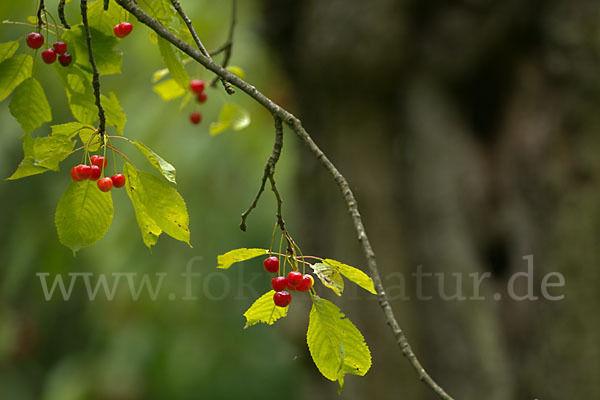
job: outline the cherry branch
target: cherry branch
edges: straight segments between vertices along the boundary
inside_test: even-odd
[[[65,15],[64,11],[65,5],[66,0],[60,0],[58,4],[58,12],[59,18],[65,29],[70,29],[70,26],[67,21]]]
[[[231,21],[227,41],[219,48],[212,52],[212,56],[221,53],[219,52],[224,52],[224,56],[223,60],[222,65],[225,69],[229,64],[230,58],[231,58],[235,28],[237,24],[237,0],[232,0],[232,10]],[[217,78],[215,77],[210,84],[211,86],[215,86]]]
[[[184,11],[181,6],[178,0],[171,0],[171,2],[178,13],[188,28],[191,35],[197,46],[203,55],[212,61],[211,55],[209,53],[206,49],[196,32],[194,28],[191,20]],[[223,79],[220,79],[224,87],[226,92],[230,95],[234,94],[235,90],[231,85]],[[214,78],[218,80],[218,77]]]
[[[42,19],[41,14],[44,9],[45,9],[44,0],[40,0],[37,12],[37,21],[38,33],[42,28]]]
[[[87,0],[81,0],[80,3],[82,22],[85,29],[87,46],[88,47],[89,61],[92,67],[93,76],[92,79],[92,83],[95,99],[95,103],[98,109],[99,124],[98,131],[100,135],[105,135],[106,121],[105,112],[101,103],[99,72],[94,59],[91,41],[91,35],[88,22],[87,11]]]
[[[202,65],[226,81],[237,87],[259,103],[275,117],[279,118],[286,123],[295,134],[300,138],[333,178],[342,194],[347,209],[352,219],[358,239],[362,247],[366,258],[369,271],[379,298],[379,304],[402,352],[416,372],[419,378],[427,386],[440,398],[444,400],[453,400],[442,387],[438,385],[425,370],[413,351],[403,331],[395,318],[394,313],[382,283],[375,255],[365,230],[355,197],[346,179],[322,151],[307,132],[299,119],[263,94],[253,86],[216,63],[191,46],[145,12],[132,0],[116,0],[116,2],[159,35],[168,41]]]

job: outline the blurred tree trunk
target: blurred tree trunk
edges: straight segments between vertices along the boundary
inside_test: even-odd
[[[600,82],[597,67],[599,53],[600,5],[593,1],[464,0],[460,2],[380,0],[374,3],[357,0],[264,0],[267,35],[287,71],[297,106],[295,110],[315,139],[353,185],[400,322],[428,371],[457,399],[564,398],[600,398],[600,349],[597,343],[600,321],[595,305],[600,304],[600,291],[590,283],[600,283],[600,201],[599,174]],[[298,185],[305,223],[298,237],[307,250],[360,264],[364,260],[335,185],[311,156],[303,151]],[[364,380],[349,379],[345,398],[431,398],[397,350],[375,301],[357,292],[345,300],[348,314],[364,331],[374,356],[374,367]],[[422,293],[434,299],[418,301],[413,274],[419,265],[428,273],[445,272],[444,291],[448,297],[457,292],[455,273],[462,274],[462,295],[473,296],[473,281],[468,274],[489,272],[492,278],[483,281],[479,293],[486,301],[445,301],[437,294],[441,289],[437,277],[423,279]],[[534,286],[538,301],[518,301],[506,298],[509,276],[527,268],[526,255],[534,255]],[[566,287],[550,289],[550,294],[565,294],[565,300],[552,302],[541,297],[540,284],[545,274],[556,271],[565,275]],[[330,398],[331,393],[315,391],[313,398]],[[405,279],[407,300],[403,298],[401,272]],[[515,292],[524,293],[524,281],[520,279]]]

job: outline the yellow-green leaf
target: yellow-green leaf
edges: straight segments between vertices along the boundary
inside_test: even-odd
[[[110,92],[108,97],[101,95],[101,102],[105,110],[106,114],[106,122],[107,126],[112,126],[116,127],[118,134],[122,135],[126,121],[126,116],[114,92]]]
[[[307,334],[308,347],[315,364],[323,376],[330,380],[339,382],[341,391],[343,387],[344,377],[346,373],[362,376],[366,374],[371,366],[371,355],[363,336],[353,323],[347,318],[336,305],[327,300],[314,296],[313,305],[309,317],[309,324]]]
[[[377,294],[374,287],[374,284],[371,278],[362,271],[361,270],[342,263],[338,261],[330,259],[326,259],[322,262],[333,267],[342,275],[359,286],[368,291],[374,294]]]
[[[8,42],[0,43],[0,62],[1,62],[13,56],[19,46],[19,42],[17,41],[12,41]]]
[[[230,128],[237,131],[245,128],[250,124],[251,120],[249,112],[241,106],[234,104],[225,104],[222,108],[219,115],[218,121],[211,123],[210,130],[211,135],[216,135]]]
[[[127,21],[129,13],[124,11],[123,9],[115,4],[109,6],[108,10],[104,10],[104,0],[97,0],[88,4],[88,16],[89,26],[96,29],[106,35],[109,36],[113,35],[113,29],[116,24]]]
[[[340,297],[344,289],[344,282],[342,277],[335,267],[321,263],[316,263],[310,266],[314,272],[324,285],[332,290]]]
[[[44,167],[37,165],[34,156],[34,140],[29,134],[25,134],[23,138],[23,146],[24,158],[19,165],[17,169],[7,180],[14,180],[29,176],[43,173],[49,170]]]
[[[144,244],[149,248],[156,244],[158,238],[161,234],[162,230],[153,219],[149,215],[144,204],[145,200],[144,194],[141,190],[142,186],[140,182],[139,182],[137,170],[130,163],[125,163],[124,170],[124,174],[126,178],[126,189],[135,211],[136,217],[141,233]]]
[[[181,87],[174,79],[168,79],[153,86],[153,90],[161,97],[163,101],[167,101],[183,96],[187,91]]]
[[[185,243],[190,244],[189,219],[185,202],[179,193],[171,186],[167,182],[152,175],[138,170],[136,172],[133,166],[125,164],[127,173],[126,178],[130,175],[132,182],[129,183],[129,190],[136,193],[136,197],[130,196],[137,213],[136,202],[142,205],[148,217],[150,217],[160,229],[170,236]],[[144,236],[144,228],[140,222],[140,227]]]
[[[133,143],[153,166],[165,177],[168,181],[176,184],[176,171],[174,167],[169,163],[145,145],[139,142],[133,142]]]
[[[99,190],[95,181],[86,180],[79,182],[71,182],[68,188],[59,201],[55,216],[55,221],[60,242],[64,245],[72,249],[74,253],[80,249],[91,245],[103,237],[110,227],[113,216],[113,204],[110,192],[106,193]]]
[[[116,52],[115,48],[118,43],[118,39],[111,34],[107,34],[95,28],[90,27],[91,40],[94,53],[94,57],[98,70],[101,75],[117,74],[121,72],[122,59],[122,55]],[[73,44],[75,52],[75,63],[87,72],[91,72],[91,66],[89,63],[89,58],[85,31],[82,24],[74,25],[70,30],[64,32],[63,39]]]
[[[279,307],[275,305],[273,298],[275,291],[271,290],[263,295],[253,303],[251,307],[243,314],[246,319],[246,323],[244,328],[247,328],[258,323],[265,323],[269,325],[274,324],[277,320],[286,316],[289,306],[283,307]]]
[[[46,97],[44,90],[40,84],[36,79],[31,77],[22,82],[17,89],[16,89],[9,105],[10,112],[20,124],[25,133],[30,133],[35,129],[44,123],[52,120],[51,110]]]
[[[228,269],[232,264],[243,261],[251,259],[263,255],[268,255],[269,251],[265,249],[253,248],[242,248],[238,249],[232,250],[222,255],[218,255],[218,264],[217,268],[224,269]]]
[[[8,97],[16,87],[20,85],[23,81],[30,77],[32,72],[33,60],[31,56],[27,54],[21,54],[6,59],[0,63],[0,101],[2,101]]]
[[[242,79],[245,79],[245,73],[243,69],[237,66],[228,66],[226,69],[232,73],[236,75]]]
[[[161,56],[161,57],[171,76],[179,86],[185,90],[188,88],[190,78],[172,44],[162,38],[158,38],[158,44]]]

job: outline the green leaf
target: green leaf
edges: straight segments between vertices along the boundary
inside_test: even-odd
[[[44,123],[52,120],[51,110],[46,97],[44,90],[38,81],[34,78],[28,78],[17,88],[13,96],[9,105],[10,112],[20,124],[25,133],[30,133],[35,129]]]
[[[154,72],[152,76],[152,83],[155,83],[159,81],[163,78],[167,76],[169,73],[169,72],[168,68],[164,68]]]
[[[150,248],[157,243],[158,238],[161,234],[162,230],[157,224],[149,215],[144,204],[145,204],[145,194],[141,191],[142,185],[139,180],[137,170],[130,163],[125,163],[124,172],[126,179],[126,189],[135,211],[136,217],[142,236],[143,241],[146,246]]]
[[[163,101],[167,101],[183,96],[187,91],[181,87],[174,79],[169,79],[154,85],[153,90],[161,97]]]
[[[17,41],[12,41],[10,42],[0,43],[0,62],[1,62],[13,56],[19,46],[19,42]]]
[[[71,111],[76,120],[84,124],[92,124],[98,119],[97,110],[91,83],[92,75],[86,72],[76,65],[72,65],[70,68],[66,69],[60,66],[55,67],[56,72],[64,86]]]
[[[104,10],[103,4],[103,0],[97,0],[88,4],[88,16],[89,26],[94,28],[99,31],[108,36],[113,35],[113,27],[119,23],[127,21],[129,13],[124,11],[123,9],[115,4],[109,6],[108,10]]]
[[[243,314],[246,319],[246,324],[244,328],[247,328],[258,323],[265,323],[269,325],[274,324],[277,320],[286,316],[289,306],[283,307],[279,307],[275,305],[273,298],[275,291],[271,290],[263,295],[253,303],[251,307]]]
[[[107,126],[115,126],[118,134],[122,135],[127,118],[121,107],[121,106],[114,92],[110,92],[108,97],[101,95],[101,104],[105,110],[106,116],[106,122]]]
[[[330,380],[339,382],[341,391],[344,381],[344,375],[348,373],[361,376],[365,375],[371,367],[371,355],[363,336],[353,323],[347,318],[336,305],[327,300],[314,296],[313,305],[309,317],[309,324],[307,334],[308,347],[315,364],[324,377]]]
[[[34,139],[29,136],[31,135],[27,134],[23,138],[23,144],[24,158],[19,165],[17,169],[7,180],[14,180],[29,176],[43,173],[49,170],[44,167],[37,165],[35,160],[33,151],[34,145]]]
[[[59,201],[55,217],[55,221],[60,242],[64,245],[72,249],[74,253],[80,249],[91,245],[103,237],[110,227],[113,217],[113,204],[110,192],[105,193],[99,190],[95,181],[86,180],[79,182],[71,182],[68,188]]]
[[[35,137],[33,148],[34,164],[55,171],[59,171],[59,163],[69,156],[73,149],[74,143],[67,137],[59,136]]]
[[[162,23],[168,22],[171,18],[171,17],[175,17],[175,10],[171,6],[171,2],[168,0],[146,0],[140,3],[140,7],[153,17],[158,20]]]
[[[158,43],[161,57],[171,76],[182,89],[186,90],[188,87],[190,79],[188,74],[180,60],[172,44],[159,36]]]
[[[132,142],[144,155],[149,162],[170,182],[176,184],[176,171],[174,167],[169,163],[145,145],[139,142]]]
[[[245,79],[245,73],[243,69],[237,66],[228,66],[226,69],[232,73],[236,75],[242,79]]]
[[[77,122],[69,122],[71,123],[60,124],[51,126],[52,136],[61,136],[71,138],[77,134],[81,132],[79,131],[85,130],[93,133],[94,129],[87,125]]]
[[[137,215],[140,203],[148,217],[152,219],[155,223],[154,227],[158,227],[168,235],[189,245],[190,236],[189,227],[189,218],[184,200],[181,196],[174,188],[164,181],[150,174],[137,170],[126,162],[126,179],[131,181],[128,185],[130,191],[137,194],[135,196],[129,195],[132,201]],[[144,229],[147,222],[147,218],[141,218],[144,223],[144,227],[138,218],[143,237],[145,233]],[[156,232],[155,228],[152,232]]]
[[[348,279],[364,289],[374,294],[377,294],[374,287],[374,284],[371,278],[362,271],[361,270],[342,263],[338,261],[330,259],[326,259],[322,262],[335,268],[339,273]]]
[[[344,282],[342,277],[338,270],[334,267],[321,263],[316,263],[310,266],[319,278],[324,285],[332,290],[340,297],[344,289]]]
[[[103,75],[117,74],[121,72],[122,59],[122,55],[116,52],[115,48],[118,43],[118,39],[111,34],[106,34],[96,28],[90,27],[90,31],[94,57],[99,73]],[[91,73],[92,69],[89,60],[86,37],[84,28],[80,23],[65,32],[62,39],[73,43],[75,50],[75,63],[84,70]]]
[[[20,85],[23,81],[30,77],[32,72],[33,60],[31,56],[26,54],[21,54],[6,59],[0,63],[0,101],[2,101],[10,95],[16,87]]]
[[[249,112],[241,106],[234,104],[225,104],[222,108],[217,122],[210,123],[210,131],[211,135],[216,135],[230,128],[237,131],[245,128],[250,124],[251,120]]]
[[[218,255],[218,264],[217,268],[224,269],[228,269],[232,264],[243,261],[251,259],[263,255],[268,255],[269,251],[265,249],[253,248],[242,248],[238,249],[232,250],[222,255]]]

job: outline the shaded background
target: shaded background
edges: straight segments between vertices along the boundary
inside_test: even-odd
[[[600,4],[592,1],[445,1],[268,0],[242,2],[232,64],[243,66],[249,81],[299,116],[320,145],[349,180],[356,194],[398,318],[429,373],[457,399],[529,399],[600,398],[600,353],[598,341],[600,205],[598,144],[600,91],[597,68],[600,46]],[[208,125],[225,99],[220,90],[210,90],[203,125],[191,126],[177,102],[164,103],[151,91],[150,74],[163,66],[143,27],[136,25],[133,34],[119,45],[124,53],[123,75],[102,78],[104,91],[115,90],[128,116],[125,135],[144,142],[178,167],[178,188],[189,205],[193,249],[164,236],[150,253],[143,245],[125,192],[114,191],[115,219],[107,236],[75,257],[58,243],[52,212],[69,181],[68,170],[0,184],[0,384],[4,399],[69,399],[336,398],[336,385],[321,377],[310,359],[304,340],[309,304],[296,295],[289,316],[271,328],[259,325],[243,331],[243,312],[269,285],[258,259],[216,274],[216,255],[236,247],[269,246],[275,206],[268,192],[249,220],[249,233],[239,231],[239,216],[254,196],[272,141],[272,122],[268,114],[238,93],[233,100],[249,108],[254,121],[248,130],[209,137]],[[328,256],[359,266],[364,260],[336,187],[310,154],[286,131],[284,151],[277,173],[289,228],[306,253]],[[400,354],[375,300],[349,286],[345,298],[333,299],[364,333],[373,355],[373,368],[364,378],[348,377],[342,399],[432,399]],[[44,299],[37,273],[168,272],[156,302],[143,295],[135,302],[124,284],[113,301],[87,299],[83,285],[78,284],[70,301]],[[412,274],[420,264],[426,272],[446,272],[446,292],[457,292],[450,273],[493,273],[480,289],[487,301],[416,301]],[[506,293],[507,279],[526,268],[525,255],[534,255],[534,291],[537,296],[544,274],[558,270],[566,279],[563,301],[493,301],[492,293]],[[219,46],[226,36],[230,4],[226,1],[182,1],[209,49]],[[21,160],[20,128],[3,105],[0,109],[0,176],[9,176]],[[34,71],[49,95],[55,122],[71,121],[64,94],[51,68],[37,62]],[[0,4],[1,19],[21,20],[35,12],[35,4]],[[180,275],[189,263],[203,275],[194,281],[195,302],[181,300],[186,286]],[[28,28],[0,25],[0,40],[13,40],[29,32]],[[437,281],[425,280],[424,293],[438,293]],[[192,75],[210,79],[210,75],[191,66]],[[473,294],[466,280],[463,294]]]

